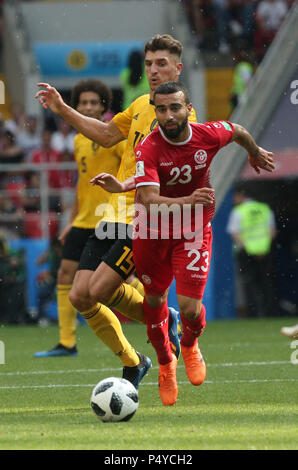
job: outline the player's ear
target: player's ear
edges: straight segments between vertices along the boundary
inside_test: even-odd
[[[179,77],[183,69],[183,64],[180,62],[176,64],[178,75]]]
[[[192,103],[190,103],[187,105],[188,115],[188,117],[191,113],[193,108]]]

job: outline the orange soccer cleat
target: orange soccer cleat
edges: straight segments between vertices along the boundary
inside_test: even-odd
[[[206,377],[206,365],[197,343],[191,347],[186,347],[181,344],[181,351],[185,366],[186,373],[189,380],[193,385],[201,385],[204,381]]]
[[[177,399],[178,395],[178,388],[176,378],[177,360],[176,356],[172,353],[173,360],[169,363],[162,365],[160,363],[159,376],[159,390],[160,396],[162,401],[165,406],[170,406],[174,405]]]

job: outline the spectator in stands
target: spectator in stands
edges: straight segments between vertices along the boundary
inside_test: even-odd
[[[23,129],[17,136],[17,141],[19,146],[24,150],[25,154],[25,160],[29,161],[31,156],[32,151],[41,146],[41,140],[40,133],[38,129],[38,124],[36,116],[27,116],[25,120],[25,124]]]
[[[25,212],[35,212],[40,211],[40,194],[41,190],[40,185],[40,176],[38,172],[30,172],[26,174],[26,187],[22,195],[22,205]]]
[[[5,229],[9,231],[9,239],[17,237],[22,236],[23,232],[23,211],[21,207],[17,207],[13,202],[12,198],[10,196],[7,192],[0,188],[1,193],[0,200],[0,227],[5,227]]]
[[[273,40],[283,21],[286,15],[288,8],[286,1],[282,0],[262,0],[258,5],[256,11],[256,29],[254,41],[255,45],[255,52],[257,61],[260,62],[265,54],[267,49]]]
[[[149,85],[147,77],[145,72],[144,65],[144,58],[142,52],[138,50],[131,51],[128,61],[128,66],[121,72],[120,77],[123,92],[122,109],[126,109],[135,99],[144,94],[149,93]]]
[[[65,189],[69,188],[73,189],[76,185],[77,177],[77,171],[76,166],[75,168],[66,170],[61,170],[59,173],[59,186],[61,189]],[[75,162],[73,153],[68,150],[64,150],[60,155],[60,159],[61,163],[73,163]]]
[[[75,193],[75,189],[77,180],[77,170],[75,167],[74,169],[62,170],[59,171],[57,182],[59,186],[59,197],[56,201],[56,208],[54,205],[54,198],[51,205],[52,210],[55,210],[60,213],[60,223],[62,223],[62,219],[68,215],[65,212],[66,210],[69,216],[70,207],[72,207]],[[66,150],[61,153],[60,159],[61,163],[74,163],[74,155]],[[57,197],[57,191],[56,194]]]
[[[24,172],[15,170],[17,171],[12,171],[6,172],[2,174],[1,183],[1,189],[9,198],[12,204],[16,210],[23,210],[23,199],[24,191],[26,187],[26,182]]]
[[[1,194],[0,200],[0,220],[4,219],[5,221],[5,216],[8,215],[16,214],[19,209],[13,203],[11,199],[8,194],[4,190],[0,190],[2,191],[6,194]]]
[[[24,157],[24,152],[22,148],[18,145],[17,145],[15,136],[12,132],[8,130],[4,130],[0,136],[0,163],[19,163],[23,161]]]
[[[257,3],[257,0],[213,0],[218,5],[217,14],[219,15],[218,20],[222,24],[221,28],[223,31],[222,35],[224,39],[232,48],[241,41],[245,48],[250,48],[253,38],[255,26],[254,19],[254,15]],[[221,43],[218,48],[221,49]]]
[[[43,230],[46,227],[42,226],[45,218],[47,224],[46,231],[48,228],[50,236],[57,232],[57,214],[59,197],[55,197],[53,201],[49,200],[49,213],[41,212],[41,198],[43,194],[43,189],[41,186],[40,176],[39,172],[31,172],[26,174],[26,187],[22,194],[22,201],[24,212],[24,235],[28,238],[41,238],[45,236]]]
[[[214,49],[216,46],[218,41],[222,44],[226,44],[222,23],[219,19],[223,17],[222,6],[216,3],[212,0],[190,0],[191,5],[188,9],[189,19],[194,33],[196,37],[196,44],[199,49],[207,50]],[[229,51],[228,46],[225,52]]]
[[[0,321],[4,323],[18,324],[25,322],[26,315],[25,290],[25,263],[23,250],[14,250],[10,248],[5,234],[1,232],[0,237],[0,302],[1,306],[0,315]]]
[[[11,108],[12,117],[10,119],[6,120],[5,121],[4,126],[5,124],[5,129],[10,130],[13,134],[17,136],[24,128],[25,124],[25,118],[26,120],[25,114],[21,105],[14,103]]]
[[[61,153],[67,151],[73,154],[74,150],[74,139],[75,133],[69,123],[63,120],[64,119],[59,119],[58,130],[53,134],[52,139],[52,143],[51,141],[52,148]]]
[[[251,49],[253,44],[258,62],[262,59],[267,48],[273,39],[281,24],[289,7],[295,2],[291,0],[188,0],[184,0],[184,5],[191,27],[196,38],[197,46],[202,50],[217,50],[223,54],[228,54],[235,45],[240,40],[246,49]]]
[[[56,163],[61,161],[61,153],[56,150],[52,147],[52,133],[50,130],[44,129],[41,136],[41,146],[33,151],[31,158],[32,163]],[[61,188],[60,177],[60,172],[59,168],[54,170],[48,170],[48,183],[49,187],[54,188]]]
[[[41,254],[36,263],[39,266],[45,265],[45,269],[41,271],[36,280],[37,284],[37,290],[38,310],[37,321],[40,326],[46,326],[49,322],[46,314],[48,305],[51,301],[56,300],[56,291],[57,275],[61,260],[62,252],[62,247],[60,242],[56,237],[51,240],[49,249],[45,252]]]
[[[48,171],[49,202],[50,209],[56,211],[56,212],[61,210],[60,206],[64,207],[64,198],[67,192],[71,189],[72,193],[76,183],[76,170],[61,170],[57,164],[57,169],[51,170]],[[66,150],[59,152],[52,147],[52,132],[45,128],[42,133],[42,143],[41,148],[35,150],[32,155],[32,162],[37,164],[44,163],[53,163],[74,162],[73,154],[70,151]]]
[[[230,53],[231,45],[237,40],[248,40],[253,24],[254,1],[248,0],[191,0],[191,6],[187,5],[187,11],[192,28],[196,37],[198,47],[203,50],[217,50],[224,55]]]

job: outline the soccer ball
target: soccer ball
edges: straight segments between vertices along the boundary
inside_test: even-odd
[[[125,379],[121,378],[110,377],[99,382],[93,389],[91,397],[91,406],[94,412],[101,421],[106,422],[112,422],[127,421],[131,419],[137,410],[139,405],[138,393],[132,383]]]

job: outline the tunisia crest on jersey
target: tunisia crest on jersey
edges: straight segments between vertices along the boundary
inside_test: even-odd
[[[201,150],[196,151],[194,155],[194,159],[197,164],[195,167],[195,169],[205,168],[208,156],[206,151],[201,149]]]

